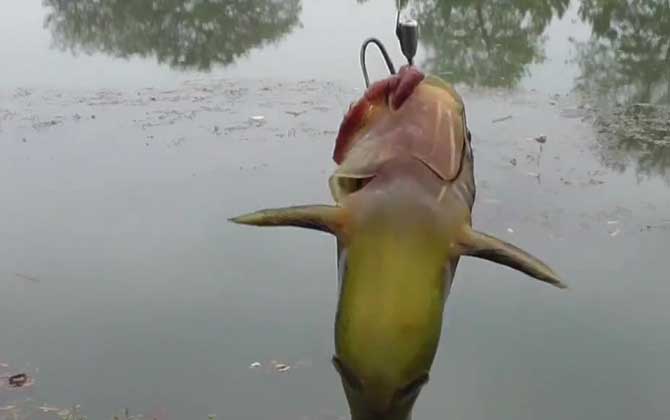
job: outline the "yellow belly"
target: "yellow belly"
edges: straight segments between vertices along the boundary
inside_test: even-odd
[[[348,250],[348,267],[343,279],[336,325],[336,346],[338,357],[365,383],[395,387],[404,385],[430,369],[439,341],[445,297],[444,266],[444,256],[437,247],[423,241],[399,240],[391,235],[368,235],[358,239]]]

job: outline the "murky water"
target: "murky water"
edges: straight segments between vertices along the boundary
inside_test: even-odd
[[[337,375],[330,364],[336,285],[333,240],[308,231],[244,229],[225,222],[229,216],[261,207],[330,200],[326,184],[335,130],[348,104],[360,94],[359,45],[366,36],[379,36],[400,62],[393,33],[394,2],[387,0],[219,1],[5,0],[0,23],[0,359],[0,376],[25,370],[35,378],[35,386],[20,393],[0,387],[0,408],[25,397],[62,408],[78,402],[90,418],[109,418],[123,408],[169,419],[204,418],[211,413],[230,419],[335,419],[348,413]],[[465,99],[474,136],[479,194],[474,213],[474,225],[525,247],[558,269],[572,289],[563,293],[483,261],[462,261],[447,309],[445,332],[430,382],[417,403],[416,419],[662,419],[670,417],[670,365],[666,360],[670,350],[670,288],[665,250],[670,243],[670,9],[668,1],[455,1],[421,0],[414,2],[422,30],[418,64],[457,83]],[[383,68],[370,52],[374,75],[383,76]],[[288,372],[277,372],[272,361],[292,366]]]

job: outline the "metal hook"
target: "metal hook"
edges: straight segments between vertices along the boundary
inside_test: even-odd
[[[396,35],[400,43],[401,49],[409,65],[413,65],[414,57],[416,54],[418,46],[418,23],[412,19],[402,22],[400,20],[400,3],[398,0],[397,5],[398,9],[396,20]],[[386,49],[381,41],[376,38],[368,38],[362,45],[360,53],[360,61],[366,88],[369,87],[370,83],[366,60],[366,51],[369,44],[374,43],[379,49],[382,54],[390,74],[395,75],[396,71],[393,63]]]
[[[366,63],[366,53],[367,47],[370,43],[374,43],[378,47],[382,54],[386,63],[388,69],[391,74],[395,76],[396,71],[393,63],[386,49],[381,41],[376,38],[368,38],[363,44],[361,48],[360,54],[360,58],[361,66],[365,82],[366,88],[369,87],[370,82]]]

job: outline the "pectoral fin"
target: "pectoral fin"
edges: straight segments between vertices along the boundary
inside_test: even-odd
[[[545,282],[562,289],[568,288],[560,280],[553,270],[540,260],[519,248],[494,237],[467,228],[463,234],[460,243],[462,254],[487,260],[513,268],[539,280]]]
[[[292,226],[322,231],[336,235],[342,230],[343,216],[343,211],[341,207],[324,205],[310,205],[306,206],[301,206],[272,209],[267,209],[229,219],[232,222],[239,224],[259,226]]]

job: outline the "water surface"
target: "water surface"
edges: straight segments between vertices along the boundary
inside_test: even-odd
[[[0,388],[0,406],[27,397],[62,408],[80,402],[89,418],[108,418],[123,408],[171,419],[204,418],[211,413],[234,419],[334,419],[348,414],[338,378],[330,363],[336,291],[333,239],[313,232],[247,229],[227,223],[226,218],[255,208],[331,200],[326,185],[334,136],[345,108],[361,93],[358,47],[366,36],[380,36],[400,63],[393,33],[394,1],[214,1],[8,0],[0,19],[0,192],[0,364],[0,373],[26,371],[35,377],[35,387],[19,395]],[[474,140],[479,194],[474,216],[475,226],[526,248],[553,265],[572,288],[559,292],[511,271],[480,261],[462,261],[447,309],[444,334],[431,380],[417,403],[416,418],[485,419],[660,419],[669,417],[670,297],[665,250],[670,242],[670,83],[666,65],[670,57],[670,7],[666,1],[445,1],[414,1],[422,32],[418,64],[456,83],[465,99]],[[370,52],[374,75],[383,76],[383,66]],[[292,366],[288,373],[272,370],[272,360]]]

